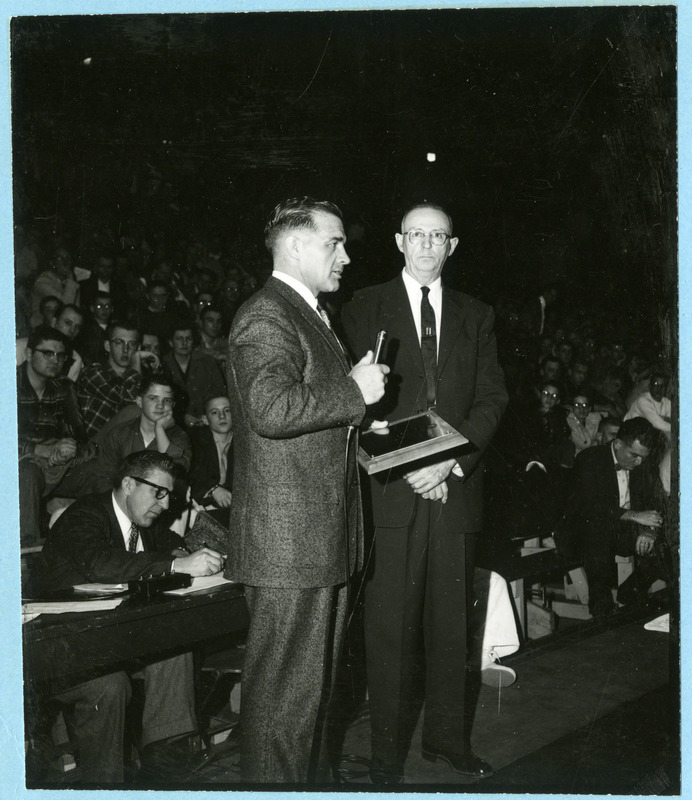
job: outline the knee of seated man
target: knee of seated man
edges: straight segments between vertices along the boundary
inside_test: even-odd
[[[92,680],[91,694],[93,701],[95,707],[101,706],[108,707],[121,702],[127,704],[131,698],[132,693],[132,689],[130,680],[126,673],[122,672],[111,673]]]

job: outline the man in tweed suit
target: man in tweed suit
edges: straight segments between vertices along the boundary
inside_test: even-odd
[[[318,780],[323,724],[344,631],[347,580],[362,560],[362,519],[353,430],[364,418],[366,406],[382,398],[387,367],[372,364],[369,351],[353,369],[316,298],[320,292],[336,292],[348,259],[340,210],[331,203],[306,198],[287,200],[276,207],[265,229],[267,247],[273,255],[274,271],[267,284],[238,310],[229,338],[228,380],[234,424],[234,470],[227,575],[245,584],[250,620],[243,676],[241,775],[248,782],[301,784]]]

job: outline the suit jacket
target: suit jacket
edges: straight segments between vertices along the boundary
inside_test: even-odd
[[[446,421],[466,436],[479,450],[457,458],[464,474],[462,481],[450,476],[447,482],[449,491],[447,504],[439,506],[439,529],[459,533],[480,531],[482,524],[482,455],[498,425],[508,400],[503,374],[497,360],[497,347],[493,330],[494,314],[490,307],[465,294],[443,287],[441,329],[438,353],[436,409]],[[359,291],[343,309],[342,322],[353,357],[359,359],[374,345],[378,331],[384,328],[388,335],[382,360],[391,368],[384,398],[369,410],[374,418],[395,421],[426,410],[426,383],[420,344],[402,276],[391,281]],[[415,509],[415,493],[401,476],[408,468],[386,471],[372,477],[371,484],[374,521],[377,527],[403,527],[409,524]]]
[[[128,552],[112,505],[112,491],[82,497],[68,507],[55,523],[42,550],[39,573],[41,585],[47,590],[65,589],[77,584],[93,582],[120,583],[136,579],[141,576],[165,574],[170,571],[173,550],[184,546],[183,539],[156,522],[151,527],[140,529],[144,551],[132,554]]]
[[[193,499],[200,502],[209,489],[219,484],[220,472],[218,453],[211,429],[205,425],[190,429],[190,438],[192,442],[192,461],[188,477]],[[227,468],[226,479],[222,485],[230,491],[232,487],[233,463],[233,451],[234,443],[232,438],[227,457]]]
[[[586,449],[577,455],[572,473],[571,488],[568,494],[565,523],[564,527],[569,537],[574,537],[583,542],[586,538],[601,539],[610,546],[617,545],[619,554],[626,555],[625,549],[630,549],[632,535],[640,527],[634,523],[620,522],[623,510],[620,506],[617,475],[610,443]],[[655,510],[658,506],[655,496],[655,483],[646,463],[630,471],[629,478],[631,511]],[[572,549],[573,543],[563,537],[566,545]]]
[[[362,517],[355,452],[357,443],[348,426],[359,424],[365,415],[365,404],[358,386],[348,374],[351,366],[334,335],[299,294],[277,278],[272,278],[237,311],[229,338],[228,376],[234,431],[234,466],[227,575],[251,585],[290,588],[313,588],[340,584],[362,559]]]

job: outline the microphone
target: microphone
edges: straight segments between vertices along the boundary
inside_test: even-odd
[[[382,349],[387,336],[386,331],[382,330],[377,334],[376,344],[374,349],[373,364],[378,364],[380,358]]]

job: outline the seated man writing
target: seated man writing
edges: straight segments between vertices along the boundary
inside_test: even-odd
[[[198,576],[208,576],[220,572],[223,557],[206,547],[189,555],[180,536],[157,525],[157,519],[168,506],[174,479],[174,462],[169,456],[153,451],[141,451],[129,455],[120,466],[113,491],[83,497],[68,508],[53,527],[41,555],[40,580],[45,590],[57,590],[88,582],[122,583],[147,575],[160,575],[177,572]],[[74,704],[66,716],[79,748],[79,763],[84,783],[116,783],[124,780],[123,745],[125,710],[131,691],[128,673],[119,671],[90,680],[71,689],[57,698],[61,703]],[[184,754],[175,752],[176,746],[164,741],[195,730],[192,653],[185,653],[147,665],[136,674],[145,678],[145,697],[142,721],[142,762],[144,779],[171,778],[170,763],[178,769],[186,768]]]

